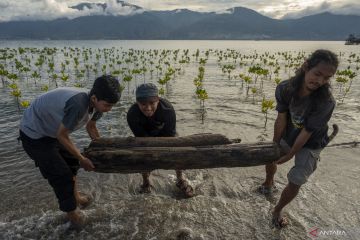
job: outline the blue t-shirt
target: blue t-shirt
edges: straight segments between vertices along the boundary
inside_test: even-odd
[[[275,95],[277,103],[276,110],[280,113],[287,112],[287,125],[286,130],[282,137],[287,142],[289,146],[293,145],[297,137],[303,128],[312,133],[310,138],[304,146],[313,149],[325,148],[329,141],[327,133],[328,129],[328,122],[332,115],[335,105],[335,101],[331,93],[329,91],[329,98],[322,101],[315,101],[315,95],[311,95],[303,97],[300,97],[293,93],[290,85],[291,83],[289,79],[280,83],[276,88]]]
[[[20,124],[20,130],[32,139],[38,139],[44,137],[49,137],[56,138],[56,135],[61,123],[72,132],[87,124],[90,119],[95,121],[102,117],[102,113],[97,112],[93,113],[89,113],[89,103],[90,99],[87,89],[75,88],[58,88],[37,97],[25,111]]]

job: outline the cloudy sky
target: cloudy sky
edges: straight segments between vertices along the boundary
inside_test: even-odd
[[[222,12],[226,9],[239,6],[249,8],[269,17],[278,19],[283,18],[297,18],[322,12],[327,11],[338,14],[351,14],[360,15],[360,0],[328,0],[324,1],[320,0],[265,0],[261,1],[257,0],[162,0],[129,0],[128,3],[137,5],[147,10],[171,10],[185,8],[196,11],[206,12],[211,11]],[[131,7],[123,7],[114,0],[19,0],[0,0],[0,22],[4,21],[19,20],[49,20],[61,17],[75,18],[81,16],[102,14],[121,15],[134,14],[139,11]],[[107,8],[104,12],[102,8],[85,9],[83,12],[68,7],[82,2],[99,3],[107,3]]]

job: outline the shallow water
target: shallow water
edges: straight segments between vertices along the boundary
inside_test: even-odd
[[[0,173],[0,239],[309,239],[309,232],[315,227],[329,234],[333,231],[340,231],[339,235],[319,236],[319,239],[360,239],[360,201],[358,196],[360,187],[358,157],[360,153],[359,148],[341,147],[329,147],[324,150],[318,168],[307,184],[302,187],[298,196],[285,210],[291,225],[282,231],[274,230],[270,224],[270,214],[287,182],[286,174],[293,165],[293,160],[281,166],[276,175],[277,192],[271,197],[266,198],[256,193],[255,189],[264,179],[264,167],[221,169],[187,170],[186,176],[195,188],[196,197],[184,200],[175,186],[175,171],[155,170],[151,178],[154,189],[151,195],[137,194],[141,178],[139,174],[104,174],[79,171],[80,190],[89,193],[95,201],[84,212],[88,222],[82,231],[70,231],[64,216],[58,209],[56,199],[51,189],[17,142],[19,115],[14,98],[9,95],[9,90],[0,84]],[[177,114],[177,132],[182,136],[197,133],[221,133],[230,138],[241,138],[243,143],[272,140],[272,127],[276,114],[274,110],[269,113],[268,128],[264,130],[264,120],[260,102],[252,103],[252,97],[246,98],[239,80],[229,80],[222,73],[215,60],[210,58],[206,65],[204,86],[210,96],[206,103],[206,116],[202,124],[199,103],[194,94],[193,80],[197,73],[198,64],[192,62],[185,67],[185,73],[170,81],[167,97],[173,104]],[[15,42],[0,42],[0,47],[36,46],[61,47],[65,46],[102,48],[147,49],[163,48],[168,49],[189,48],[191,54],[197,49],[217,48],[225,50],[229,48],[245,53],[269,51],[273,52],[289,50],[309,52],[319,47],[328,48],[345,54],[360,53],[358,46],[346,46],[339,42],[195,41],[123,41]],[[333,143],[359,141],[358,134],[360,130],[359,77],[357,77],[349,94],[343,104],[338,104],[330,123],[337,123],[341,130]],[[129,96],[125,88],[121,102],[114,107],[113,111],[105,115],[98,124],[102,136],[130,136],[131,132],[126,123],[126,112],[134,99],[132,93],[134,87],[132,83]],[[72,134],[74,140],[80,148],[86,147],[90,142],[84,130]],[[267,98],[273,98],[275,83],[265,81],[265,94]],[[23,93],[30,100],[40,92],[30,84]],[[341,67],[348,66],[344,59]],[[281,78],[286,79],[287,74],[283,73]],[[334,84],[334,94],[338,90]]]

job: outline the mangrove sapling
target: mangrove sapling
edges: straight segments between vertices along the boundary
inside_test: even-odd
[[[55,82],[56,89],[58,86],[56,79],[58,78],[58,75],[54,73],[54,74],[51,75],[51,79]]]
[[[41,86],[41,91],[46,92],[49,90],[49,86],[45,84],[46,85]]]
[[[90,77],[90,69],[92,69],[92,66],[88,64],[85,64],[86,73],[88,80]]]
[[[19,79],[18,75],[13,73],[9,73],[7,76],[8,79],[14,84],[15,84],[15,81]]]
[[[159,79],[158,82],[161,85],[162,93],[161,95],[165,95],[165,86],[167,90],[167,82],[170,81],[170,76],[169,74],[165,74],[165,76],[164,77]]]
[[[48,65],[48,71],[49,75],[53,73],[54,72],[54,68],[55,66],[54,62],[49,62]]]
[[[93,70],[95,76],[99,75],[98,74],[98,69],[95,67]]]
[[[281,79],[276,77],[274,80],[275,84],[278,85],[281,81]]]
[[[17,105],[18,110],[20,113],[20,105],[21,91],[18,87],[16,83],[13,83],[8,86],[12,89],[10,93],[10,94],[15,97]]]
[[[15,58],[14,60],[15,62],[15,67],[18,73],[20,74],[23,67],[23,64]]]
[[[128,74],[129,75],[125,75],[124,74],[123,81],[127,83],[127,88],[128,94],[130,97],[130,83],[133,78],[132,76]]]
[[[196,61],[197,61],[200,54],[199,48],[198,50],[197,48],[195,55]]]
[[[60,77],[60,78],[63,82],[65,87],[67,80],[68,82],[69,76],[70,75],[66,75],[63,71],[62,74]]]
[[[254,84],[256,85],[258,77],[260,77],[266,74],[266,75],[268,74],[268,70],[263,69],[259,64],[254,65],[256,66],[251,66],[248,70],[248,72],[254,75],[255,77]]]
[[[276,78],[279,78],[280,72],[280,68],[281,70],[280,66],[277,66],[274,71],[273,73],[275,74]]]
[[[252,101],[253,99],[252,103],[255,104],[255,95],[257,92],[257,88],[256,87],[252,87],[251,89],[252,95]]]
[[[36,71],[34,71],[31,76],[34,80],[34,81],[36,87],[37,83],[36,79],[39,79],[40,82],[41,78],[41,75]]]
[[[102,68],[101,70],[103,75],[105,75],[107,71],[107,66],[108,65],[104,64],[103,63]]]
[[[84,85],[84,75],[81,71],[77,73],[76,76],[76,81],[75,86],[78,87],[83,87]]]
[[[24,100],[20,102],[21,107],[26,108],[30,106],[30,101],[26,100]]]
[[[205,110],[205,100],[208,99],[208,95],[206,90],[202,88],[200,88],[196,90],[197,97],[200,101],[200,108],[203,110]]]
[[[25,74],[26,83],[28,84],[28,72],[30,72],[30,68],[28,67],[23,67],[22,70]]]
[[[2,68],[1,67],[0,65],[0,75],[2,83],[3,88],[4,87],[6,86],[5,77],[7,77],[9,73],[6,69]]]
[[[339,94],[341,99],[341,103],[343,103],[346,96],[349,92],[352,86],[353,79],[356,77],[356,73],[349,69],[344,69],[346,70],[338,70],[336,74],[337,75],[336,80],[340,85]]]
[[[134,77],[135,81],[135,86],[137,86],[137,75],[141,74],[141,70],[139,69],[135,69],[137,68],[133,69],[132,68],[131,73]]]
[[[201,65],[205,65],[207,61],[207,59],[200,58],[199,63]]]
[[[266,129],[268,117],[268,114],[269,110],[274,109],[274,100],[266,100],[268,99],[263,98],[261,108],[261,110],[265,117],[264,128]]]
[[[239,76],[239,78],[241,82],[241,89],[243,89],[244,79],[246,76],[245,74],[240,73]]]
[[[142,69],[141,67],[140,70],[142,72],[143,78],[143,82],[145,85],[146,81],[146,72],[149,70],[143,65]]]
[[[263,92],[263,83],[264,77],[265,79],[268,75],[269,74],[269,70],[267,69],[262,68],[260,69],[259,69],[257,73],[260,77],[261,78],[260,87],[260,91]]]
[[[248,97],[248,93],[250,88],[250,84],[252,83],[252,80],[250,76],[244,76],[243,79],[246,85],[246,97]]]
[[[113,70],[111,73],[111,75],[118,77],[121,73],[121,71],[119,70]]]

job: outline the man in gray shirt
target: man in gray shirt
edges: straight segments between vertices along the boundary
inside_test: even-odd
[[[49,183],[53,189],[58,200],[60,210],[66,212],[69,219],[73,224],[78,225],[84,223],[77,205],[84,206],[88,204],[89,200],[88,196],[81,196],[76,188],[76,175],[80,166],[87,171],[94,171],[94,166],[91,160],[82,155],[80,151],[74,144],[70,137],[70,133],[86,125],[86,129],[91,139],[99,138],[99,133],[96,126],[96,121],[101,118],[103,112],[107,112],[120,100],[120,90],[118,80],[107,74],[96,79],[90,92],[86,89],[74,88],[58,88],[48,92],[36,98],[29,107],[25,111],[20,124],[20,137],[24,149],[30,158],[34,160],[42,175]]]

